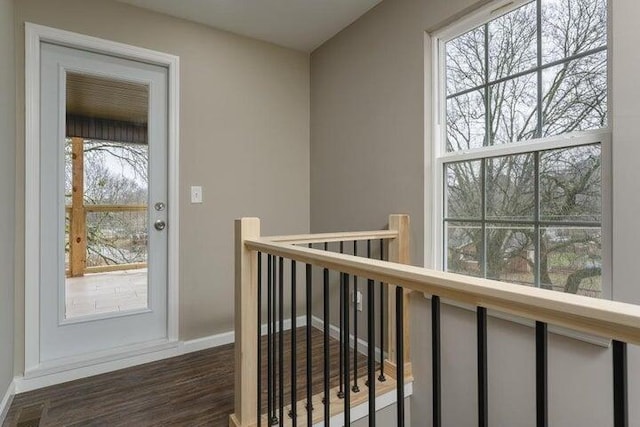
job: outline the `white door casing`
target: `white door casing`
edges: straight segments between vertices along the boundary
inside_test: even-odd
[[[26,94],[25,263],[25,376],[33,376],[72,367],[82,360],[115,360],[126,356],[130,349],[138,353],[146,344],[151,347],[177,341],[178,323],[178,138],[178,57],[32,24],[26,24]],[[42,91],[40,71],[43,57],[48,54],[42,51],[43,43],[53,44],[58,53],[73,53],[73,48],[82,49],[86,56],[99,61],[102,53],[109,56],[111,64],[102,71],[116,73],[118,67],[126,66],[127,61],[136,61],[143,68],[161,67],[165,72],[163,93],[160,93],[161,103],[168,106],[166,125],[163,130],[167,142],[166,159],[155,159],[155,165],[161,164],[160,172],[152,166],[150,172],[159,181],[165,180],[168,185],[155,190],[150,188],[150,202],[163,201],[166,192],[167,211],[162,213],[168,224],[167,230],[150,238],[169,250],[165,263],[161,254],[156,263],[159,268],[156,272],[150,272],[150,279],[157,280],[159,275],[166,274],[165,296],[150,289],[149,308],[146,312],[105,320],[65,325],[61,317],[59,300],[60,286],[43,288],[44,281],[51,279],[53,264],[59,271],[60,259],[42,269],[40,258],[43,241],[51,237],[59,241],[60,229],[48,230],[42,225],[47,223],[40,218],[41,205],[51,191],[41,185],[47,186],[46,168],[41,170],[41,161],[49,158],[50,154],[41,152],[41,113]],[[56,340],[81,337],[80,326],[84,328],[85,339],[96,336],[125,344],[106,349],[104,345],[85,343],[77,349],[71,348],[64,351],[53,350],[48,339]],[[140,331],[148,333],[149,340],[132,332],[132,320],[155,316],[156,325],[162,324],[162,332],[143,321],[139,322]],[[39,309],[53,296],[56,303],[55,316]],[[64,272],[55,271],[54,275],[64,283]],[[49,335],[57,328],[63,332],[61,336]],[[87,65],[79,61],[74,66],[80,69]],[[58,126],[63,122],[63,115],[57,115]],[[149,220],[155,220],[156,212],[151,212]],[[64,207],[56,206],[58,215]],[[58,77],[60,85],[64,85],[64,79]],[[73,66],[74,58],[66,59],[72,62],[68,66]],[[76,351],[83,354],[73,357]],[[142,81],[152,78],[142,76]],[[160,307],[164,308],[164,314],[159,311]],[[49,202],[55,201],[55,196]]]
[[[155,202],[166,203],[166,161],[167,69],[159,66],[47,43],[41,43],[41,101],[40,230],[40,361],[45,362],[157,340],[167,339],[166,299],[167,231],[148,227],[148,291],[147,306],[143,309],[110,312],[103,314],[66,318],[66,307],[64,260],[65,225],[64,144],[66,133],[66,86],[68,74],[105,78],[111,81],[124,81],[145,87],[149,90],[148,109],[148,173],[149,177],[148,222],[166,221],[166,210],[158,211],[153,208]]]

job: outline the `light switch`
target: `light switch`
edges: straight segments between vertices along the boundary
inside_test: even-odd
[[[203,202],[203,198],[202,187],[200,186],[191,186],[191,203],[201,203]]]

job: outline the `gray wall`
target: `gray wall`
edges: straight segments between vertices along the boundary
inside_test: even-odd
[[[382,228],[389,213],[409,213],[412,217],[412,262],[420,266],[423,261],[423,244],[431,241],[430,231],[423,226],[425,200],[431,201],[423,182],[424,172],[431,167],[425,159],[425,140],[430,151],[430,45],[423,45],[424,32],[433,30],[483,3],[470,0],[386,0],[311,54],[311,231]],[[639,4],[633,0],[613,0],[611,55],[613,78],[612,84],[614,235],[613,296],[618,300],[640,303],[640,288],[637,284],[636,261],[640,204],[638,193],[640,148],[635,127],[640,119],[640,88],[636,81],[640,71],[640,58],[637,53]],[[552,333],[549,343],[550,423],[562,426],[612,426],[611,350]],[[533,386],[534,368],[533,330],[529,327],[490,317],[489,331],[490,373],[490,426],[534,426],[535,403]],[[446,305],[443,309],[443,413],[445,426],[475,425],[475,318],[471,311]],[[412,297],[412,358],[416,380],[412,406],[413,425],[425,425],[430,418],[431,404],[429,301],[418,294]],[[632,426],[640,423],[640,383],[633,378],[640,378],[640,350],[631,347],[629,373]]]
[[[23,86],[24,22],[31,22],[179,55],[181,61],[180,142],[180,338],[186,340],[233,330],[233,219],[244,216],[260,216],[265,234],[303,233],[309,230],[309,56],[305,54],[108,0],[22,0],[16,3],[16,50],[18,83],[17,204],[23,207],[24,193],[24,137],[22,132],[24,100]],[[22,371],[24,286],[22,275],[24,260],[20,257],[17,263],[17,372]],[[203,185],[205,202],[200,205],[189,204],[189,185]],[[23,251],[23,208],[17,213],[18,255]]]
[[[640,213],[640,169],[637,164],[640,157],[640,139],[638,135],[638,125],[640,121],[640,85],[637,80],[640,73],[640,56],[638,52],[638,41],[640,37],[638,22],[640,15],[640,3],[634,0],[609,0],[613,3],[612,20],[613,51],[612,55],[613,149],[613,293],[614,299],[640,305],[640,288],[637,269],[637,245],[640,238],[640,230],[637,224]],[[631,380],[630,385],[631,418],[636,426],[640,424],[640,381]],[[640,378],[640,347],[630,348],[629,376],[636,379]]]
[[[15,168],[15,74],[13,29],[14,9],[13,0],[0,0],[0,68],[0,148],[2,152],[0,156],[0,219],[0,401],[4,396],[6,391],[14,376],[13,356],[14,350],[14,254]]]

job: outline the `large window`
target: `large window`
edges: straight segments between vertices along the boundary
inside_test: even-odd
[[[444,31],[437,39],[438,104],[436,134],[440,141],[435,151],[436,160],[438,261],[447,271],[592,296],[601,296],[603,292],[603,264],[607,259],[603,229],[608,229],[603,179],[608,153],[607,21],[606,0],[533,0],[507,3],[503,8],[499,2],[471,18]]]

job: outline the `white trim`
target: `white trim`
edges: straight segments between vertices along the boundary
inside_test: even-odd
[[[179,349],[180,354],[185,354],[213,348],[233,343],[235,342],[235,335],[234,331],[231,331],[222,333],[181,342]]]
[[[430,77],[428,70],[435,72],[435,68],[430,66],[430,60],[432,61],[438,51],[437,45],[433,43],[431,35],[424,31],[423,38],[423,49],[425,50],[424,61],[424,71],[423,92],[424,112],[431,111],[431,124],[425,118],[423,133],[424,142],[423,159],[424,182],[423,207],[424,212],[423,225],[424,234],[423,247],[423,267],[428,268],[435,268],[434,257],[431,245],[426,242],[433,242],[435,237],[434,220],[435,205],[434,202],[434,185],[435,173],[433,147],[434,137],[435,133],[439,131],[439,124],[437,120],[437,110],[433,104],[434,91],[438,90],[438,86],[432,83],[437,80],[437,76],[431,75]],[[425,54],[430,47],[431,51],[431,56]]]
[[[368,355],[368,342],[358,337],[357,344],[358,342],[357,351],[361,354]],[[331,338],[338,340],[340,339],[340,330],[337,326],[330,324],[329,330],[329,334]],[[312,326],[317,329],[322,330],[324,329],[324,320],[315,316],[312,316]],[[375,358],[376,362],[381,362],[381,350],[377,345],[375,348]],[[349,338],[350,347],[353,349],[354,347],[354,335],[350,333]]]
[[[444,152],[442,147],[441,152],[437,159],[443,163],[446,163],[504,156],[538,151],[542,151],[604,142],[604,140],[610,139],[611,131],[607,128],[585,131],[544,138],[537,138],[530,140],[490,146],[452,152]]]
[[[482,7],[466,16],[465,16],[435,33],[434,37],[443,41],[447,41],[457,37],[475,28],[514,10],[526,4],[531,2],[531,0],[495,0]]]
[[[169,74],[168,79],[168,104],[169,108],[168,127],[168,198],[167,203],[168,225],[168,266],[167,275],[168,285],[167,296],[168,336],[169,340],[177,340],[179,336],[179,243],[179,203],[180,199],[179,190],[179,171],[180,111],[180,90],[179,86],[180,74],[179,57],[171,55],[167,57]]]
[[[431,230],[431,246],[425,239],[424,250],[424,265],[439,270],[439,263],[441,247],[442,225],[441,217],[442,207],[442,174],[438,171],[442,168],[437,162],[440,152],[440,148],[445,128],[442,122],[444,103],[444,85],[440,84],[444,61],[444,45],[435,35],[431,40],[431,59],[432,63],[430,69],[432,70],[431,83],[432,87],[431,100],[432,115],[431,138],[428,142],[430,146],[424,148],[425,156],[430,156],[429,164],[432,169],[424,174],[425,184],[424,182],[425,194],[429,194],[430,200],[425,200],[425,220],[428,214],[431,223],[425,223],[425,230]]]
[[[40,83],[39,79],[40,61],[39,49],[40,45],[40,39],[28,22],[25,26],[25,45],[25,225],[25,260],[25,367],[37,366],[39,362],[39,265],[39,204],[40,156],[39,144],[40,136],[40,123],[39,101]]]
[[[432,86],[431,106],[432,110],[432,137],[429,142],[425,137],[425,155],[431,155],[431,173],[425,172],[424,191],[432,200],[425,200],[425,229],[432,233],[429,244],[425,239],[424,262],[427,266],[431,264],[434,269],[441,270],[444,260],[445,234],[443,229],[444,189],[444,163],[478,159],[561,148],[597,143],[601,143],[602,169],[601,193],[602,197],[602,298],[611,299],[613,295],[612,268],[613,237],[611,192],[612,186],[611,178],[612,158],[611,151],[612,117],[610,113],[606,128],[516,142],[453,152],[446,152],[446,97],[444,81],[445,65],[445,43],[450,40],[499,16],[509,12],[525,4],[531,0],[496,0],[432,35],[431,46],[431,82],[424,82]],[[608,101],[611,106],[611,62],[608,61]],[[425,48],[425,58],[429,57]],[[574,334],[559,332],[569,336]]]
[[[144,308],[115,312],[111,312],[83,315],[78,315],[77,317],[65,318],[63,317],[64,307],[59,308],[60,317],[58,321],[60,325],[70,325],[80,323],[110,319],[121,317],[132,316],[152,312],[151,308]]]
[[[25,230],[25,368],[26,372],[38,367],[40,362],[39,293],[39,244],[40,154],[39,150],[40,132],[40,46],[42,42],[50,42],[65,46],[168,67],[168,201],[168,246],[167,335],[168,341],[177,343],[179,323],[179,139],[179,58],[176,56],[71,32],[30,23],[25,23],[25,216],[25,223],[29,225]]]
[[[222,333],[187,341],[181,342],[180,347],[180,353],[184,354],[207,349],[229,344],[235,342],[235,332],[232,331]],[[306,315],[296,317],[296,327],[301,327],[306,326]],[[286,331],[291,329],[292,322],[290,318],[283,321],[283,329]],[[261,325],[261,335],[263,336],[267,335],[268,330],[268,326],[266,323]]]
[[[602,251],[601,255],[602,261],[601,285],[602,289],[602,298],[614,300],[613,269],[613,175],[612,134],[610,133],[601,143],[601,206]]]
[[[394,404],[397,402],[397,394],[396,390],[393,390],[378,396],[376,396],[375,403],[376,412],[381,410]],[[363,403],[351,408],[351,422],[355,422],[368,416],[368,402]],[[344,416],[342,412],[331,417],[329,424],[332,427],[344,427]],[[404,387],[405,403],[406,405],[406,401],[413,393],[413,382],[407,382]],[[324,422],[314,424],[314,427],[324,427]]]
[[[306,319],[306,315],[296,316],[296,328],[306,326],[307,324]],[[285,331],[290,330],[292,325],[291,318],[287,319],[284,319],[283,323],[283,327]],[[268,332],[268,323],[267,325],[266,323],[261,325],[261,336],[266,336]]]
[[[9,385],[0,403],[0,425],[3,425],[14,397],[15,393],[15,377]]]

